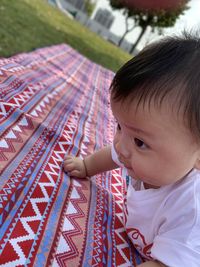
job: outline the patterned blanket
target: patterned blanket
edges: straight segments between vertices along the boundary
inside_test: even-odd
[[[141,262],[141,258],[130,243],[123,226],[123,195],[126,189],[119,170],[102,174],[88,179],[69,178],[63,170],[63,159],[66,153],[83,157],[106,144],[111,142],[114,132],[114,124],[109,103],[109,85],[114,73],[90,61],[65,44],[39,49],[33,52],[20,54],[7,59],[0,59],[0,220],[0,266],[39,266],[67,266],[71,267],[86,266],[135,266]]]

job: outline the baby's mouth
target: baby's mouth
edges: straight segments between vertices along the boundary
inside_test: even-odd
[[[132,167],[127,163],[123,160],[123,157],[122,159],[119,157],[118,156],[119,161],[123,164],[126,169],[130,171],[133,171]]]
[[[131,170],[132,170],[132,167],[120,160],[121,164],[122,163],[126,169]]]
[[[129,170],[133,170],[132,169],[131,167],[124,164],[125,168]]]

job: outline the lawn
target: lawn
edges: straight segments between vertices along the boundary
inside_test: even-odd
[[[49,5],[46,0],[0,0],[0,56],[7,57],[20,52],[31,51],[37,48],[62,43],[67,43],[84,55],[93,61],[104,66],[105,67],[115,71],[125,62],[131,57],[131,56],[112,44],[106,41],[74,20],[69,19],[69,18],[56,8]]]

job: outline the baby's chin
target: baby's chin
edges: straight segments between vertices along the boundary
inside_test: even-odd
[[[132,169],[126,168],[127,170],[128,175],[137,180],[140,180],[136,178],[136,174],[135,173]]]
[[[132,170],[134,169],[131,169],[127,168],[127,172],[129,176],[136,180],[143,181],[140,177],[139,179],[139,176]]]
[[[138,176],[136,174],[132,169],[129,169],[127,168],[128,175],[134,179],[140,181],[144,183],[145,190],[146,189],[151,189],[149,188],[155,189],[159,188],[163,185],[158,184],[160,185],[155,184],[150,181],[148,180],[150,179],[145,179],[141,178]]]

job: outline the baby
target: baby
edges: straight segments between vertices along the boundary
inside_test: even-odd
[[[129,183],[127,191],[124,223],[128,236],[141,255],[146,258],[146,262],[139,265],[141,267],[157,267],[161,266],[180,267],[200,267],[200,261],[200,38],[187,34],[183,36],[167,38],[148,46],[136,56],[125,64],[115,75],[110,88],[111,94],[110,98],[112,111],[117,123],[117,128],[112,145],[106,147],[83,159],[67,156],[64,161],[64,169],[72,176],[82,178],[119,167],[123,168],[129,178]]]

